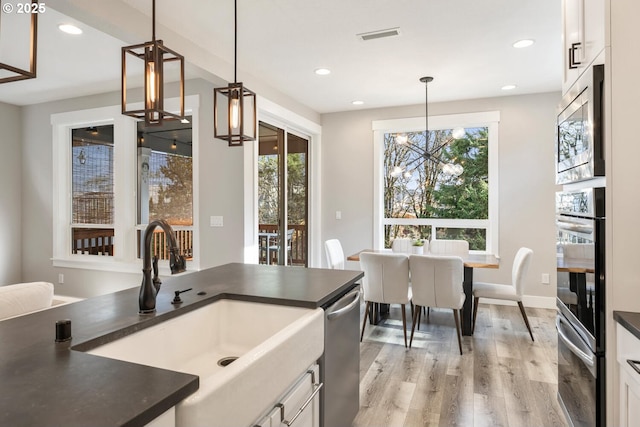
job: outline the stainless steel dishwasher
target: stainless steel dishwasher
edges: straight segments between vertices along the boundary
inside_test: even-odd
[[[355,284],[350,290],[336,301],[328,303],[325,308],[325,346],[324,353],[320,361],[320,377],[324,386],[320,391],[320,425],[324,427],[350,427],[359,409],[359,359],[360,355],[359,342],[360,294],[359,285]]]

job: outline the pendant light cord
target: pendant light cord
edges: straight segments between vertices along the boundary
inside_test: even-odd
[[[425,81],[425,152],[428,148],[429,139],[428,114],[428,81]]]
[[[237,83],[237,0],[234,0],[234,83]]]
[[[152,0],[152,40],[155,44],[156,38],[156,1]]]
[[[419,80],[425,84],[425,127],[426,125],[425,134],[425,156],[430,157],[432,153],[428,153],[429,143],[428,112],[428,83],[433,81],[433,77],[428,76],[420,78]]]

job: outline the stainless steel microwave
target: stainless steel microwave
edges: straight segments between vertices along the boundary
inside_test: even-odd
[[[605,175],[604,149],[603,138],[603,111],[604,65],[596,65],[587,69],[584,73],[566,94],[559,107],[556,130],[556,184],[562,184],[581,181],[595,177]]]

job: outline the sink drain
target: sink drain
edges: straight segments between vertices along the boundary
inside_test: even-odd
[[[227,366],[236,360],[239,357],[226,357],[219,360],[218,360],[217,364],[220,366],[225,367]]]

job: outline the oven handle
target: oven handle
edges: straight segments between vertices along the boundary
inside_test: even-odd
[[[595,355],[590,354],[584,351],[577,346],[569,337],[565,331],[565,326],[561,324],[565,322],[562,317],[558,315],[556,318],[556,325],[558,336],[569,348],[573,353],[587,365],[590,369],[594,367],[595,363]]]

